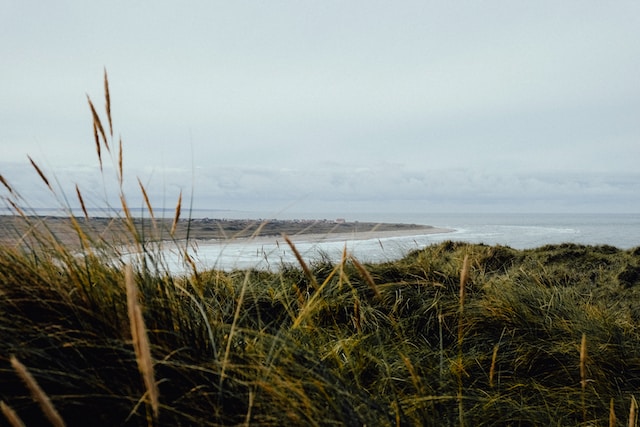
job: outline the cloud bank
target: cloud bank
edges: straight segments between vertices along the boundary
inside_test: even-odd
[[[300,212],[399,212],[637,212],[640,208],[640,173],[603,173],[589,174],[554,172],[508,173],[464,169],[432,170],[411,169],[392,163],[382,163],[369,167],[355,167],[334,163],[315,168],[221,167],[214,169],[191,169],[171,168],[160,170],[127,170],[123,188],[131,206],[144,206],[137,178],[142,182],[155,208],[173,208],[181,191],[185,200],[192,200],[196,208],[242,210],[262,215],[284,211]],[[119,207],[117,178],[114,171],[107,167],[102,175],[97,167],[82,167],[45,171],[59,189],[59,194],[66,194],[69,205],[78,206],[75,196],[75,183],[80,188],[87,203],[94,207],[112,206]],[[0,163],[3,175],[25,198],[33,207],[50,207],[65,200],[53,198],[30,165]]]

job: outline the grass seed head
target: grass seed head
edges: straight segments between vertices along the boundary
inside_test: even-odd
[[[119,183],[122,188],[123,182],[123,147],[122,140],[120,137],[119,141],[118,160]]]
[[[49,181],[43,172],[40,168],[30,156],[27,156],[31,164],[41,178],[49,189],[53,192],[53,188],[51,186]]]
[[[75,190],[76,188],[76,193],[84,215],[87,220],[89,220],[89,217],[87,209],[83,198],[79,188],[77,184],[76,183]]]
[[[15,411],[3,401],[0,401],[0,409],[7,420],[12,427],[25,427],[25,425]]]
[[[10,363],[15,371],[25,384],[30,391],[34,400],[39,404],[44,414],[51,424],[56,427],[63,427],[65,424],[62,418],[53,405],[49,398],[39,385],[35,379],[27,369],[15,356],[11,356]]]
[[[180,192],[177,204],[175,210],[174,218],[172,224],[170,232],[170,234],[172,237],[175,233],[179,220],[181,212],[182,195],[182,191],[180,191]]]
[[[360,263],[355,257],[351,256],[350,258],[356,268],[367,284],[373,291],[377,299],[381,299],[382,297],[375,282],[373,278],[365,266]]]
[[[586,370],[587,348],[587,342],[586,333],[583,333],[582,335],[580,351],[580,367],[581,385],[583,392],[586,388],[587,382],[586,374],[587,376]]]
[[[1,174],[0,175],[0,182],[11,194],[15,194],[12,188]]]
[[[159,411],[159,394],[155,378],[153,361],[151,355],[150,346],[142,312],[138,299],[138,290],[136,285],[132,268],[130,265],[125,265],[125,284],[129,318],[133,345],[139,370],[146,386],[149,402],[154,414],[157,419]]]
[[[319,287],[316,279],[312,272],[295,245],[287,235],[283,234],[284,239],[291,249],[294,254],[304,273],[307,277],[311,283],[314,289],[317,290]]]
[[[103,142],[108,152],[110,149],[103,126],[94,106],[89,96],[87,95],[88,104],[89,104],[92,115],[94,128],[96,128],[103,140]]]
[[[103,167],[101,149],[98,133],[98,131],[95,121],[93,124],[93,131],[95,143],[95,146],[99,162],[100,169],[101,173],[103,171]]]
[[[111,114],[111,105],[109,87],[108,77],[106,67],[104,70],[104,80],[105,102],[105,108],[107,116],[109,127],[111,137],[113,137],[113,130]]]

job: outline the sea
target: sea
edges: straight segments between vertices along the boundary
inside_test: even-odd
[[[571,243],[590,245],[608,245],[628,249],[640,246],[640,214],[589,214],[583,213],[563,214],[447,213],[363,213],[338,216],[348,221],[421,224],[451,230],[444,233],[391,237],[353,240],[296,241],[296,249],[307,262],[329,260],[334,262],[339,261],[345,248],[351,254],[363,262],[385,262],[399,259],[411,251],[449,240],[454,241],[508,246],[517,249],[534,248],[550,244]],[[295,254],[281,238],[272,242],[240,240],[223,243],[205,242],[194,242],[189,248],[189,252],[198,267],[226,270],[250,268],[274,270],[286,264],[297,264]],[[167,248],[165,252],[167,264],[172,272],[188,272],[183,259],[183,248]],[[203,216],[198,212],[193,212],[193,217],[228,218],[244,218],[259,219],[246,212],[216,211]],[[339,219],[335,214],[309,213],[278,214],[278,219]]]

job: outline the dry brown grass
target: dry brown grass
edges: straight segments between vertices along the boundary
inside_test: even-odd
[[[10,360],[11,364],[15,371],[25,384],[30,391],[33,398],[39,405],[46,417],[53,426],[58,427],[64,427],[65,423],[60,415],[53,405],[50,399],[24,365],[13,355]]]
[[[0,174],[0,183],[8,190],[10,194],[15,195],[15,193],[13,189],[8,183],[4,177]]]
[[[138,291],[135,282],[133,270],[130,265],[125,265],[125,283],[127,298],[127,302],[131,331],[132,341],[139,370],[144,382],[147,391],[145,400],[151,406],[154,418],[158,419],[159,409],[159,393],[155,379],[154,370],[154,363],[151,355],[151,351],[141,307],[138,300]]]
[[[586,398],[587,376],[586,361],[587,363],[587,336],[584,332],[581,339],[580,352],[579,364],[581,381],[580,380],[581,388],[581,395],[583,415],[583,419],[586,423],[587,419]]]
[[[494,386],[494,380],[496,367],[498,351],[499,349],[499,344],[495,344],[492,355],[491,364],[489,374],[489,385],[492,389]]]
[[[108,121],[109,126],[110,136],[113,137],[113,127],[111,113],[111,103],[109,87],[108,76],[106,68],[104,70],[104,81],[105,103],[105,109]]]
[[[372,291],[373,291],[376,298],[380,299],[382,298],[379,290],[373,278],[365,266],[360,263],[355,257],[351,256],[349,258]]]
[[[100,118],[89,96],[87,94],[87,99],[92,115],[93,121],[93,125],[96,132],[95,133],[96,140],[99,154],[100,152],[99,146],[98,133],[102,137],[102,141],[108,151],[110,151],[110,147]]]
[[[48,179],[42,170],[33,159],[29,156],[28,157],[28,158],[32,166],[36,171],[42,180],[49,189],[49,190],[53,192],[54,191]]]
[[[316,291],[319,287],[315,275],[311,271],[309,267],[295,245],[287,235],[283,233],[283,238],[289,246],[302,269],[305,275],[308,279],[313,287]]]
[[[83,197],[79,188],[77,184],[75,186],[76,194],[80,204],[81,208],[86,220],[88,221],[89,220],[89,216]]]
[[[3,414],[9,423],[13,427],[25,427],[24,423],[15,411],[3,401],[0,401],[0,410]]]
[[[175,234],[179,219],[180,219],[182,202],[182,191],[180,191],[177,203],[175,208],[175,212],[170,232],[171,237],[172,236],[176,235]]]

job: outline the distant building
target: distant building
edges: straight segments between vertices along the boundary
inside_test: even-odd
[[[347,222],[346,221],[345,218],[337,218],[335,221],[335,223],[339,224],[343,224]]]

